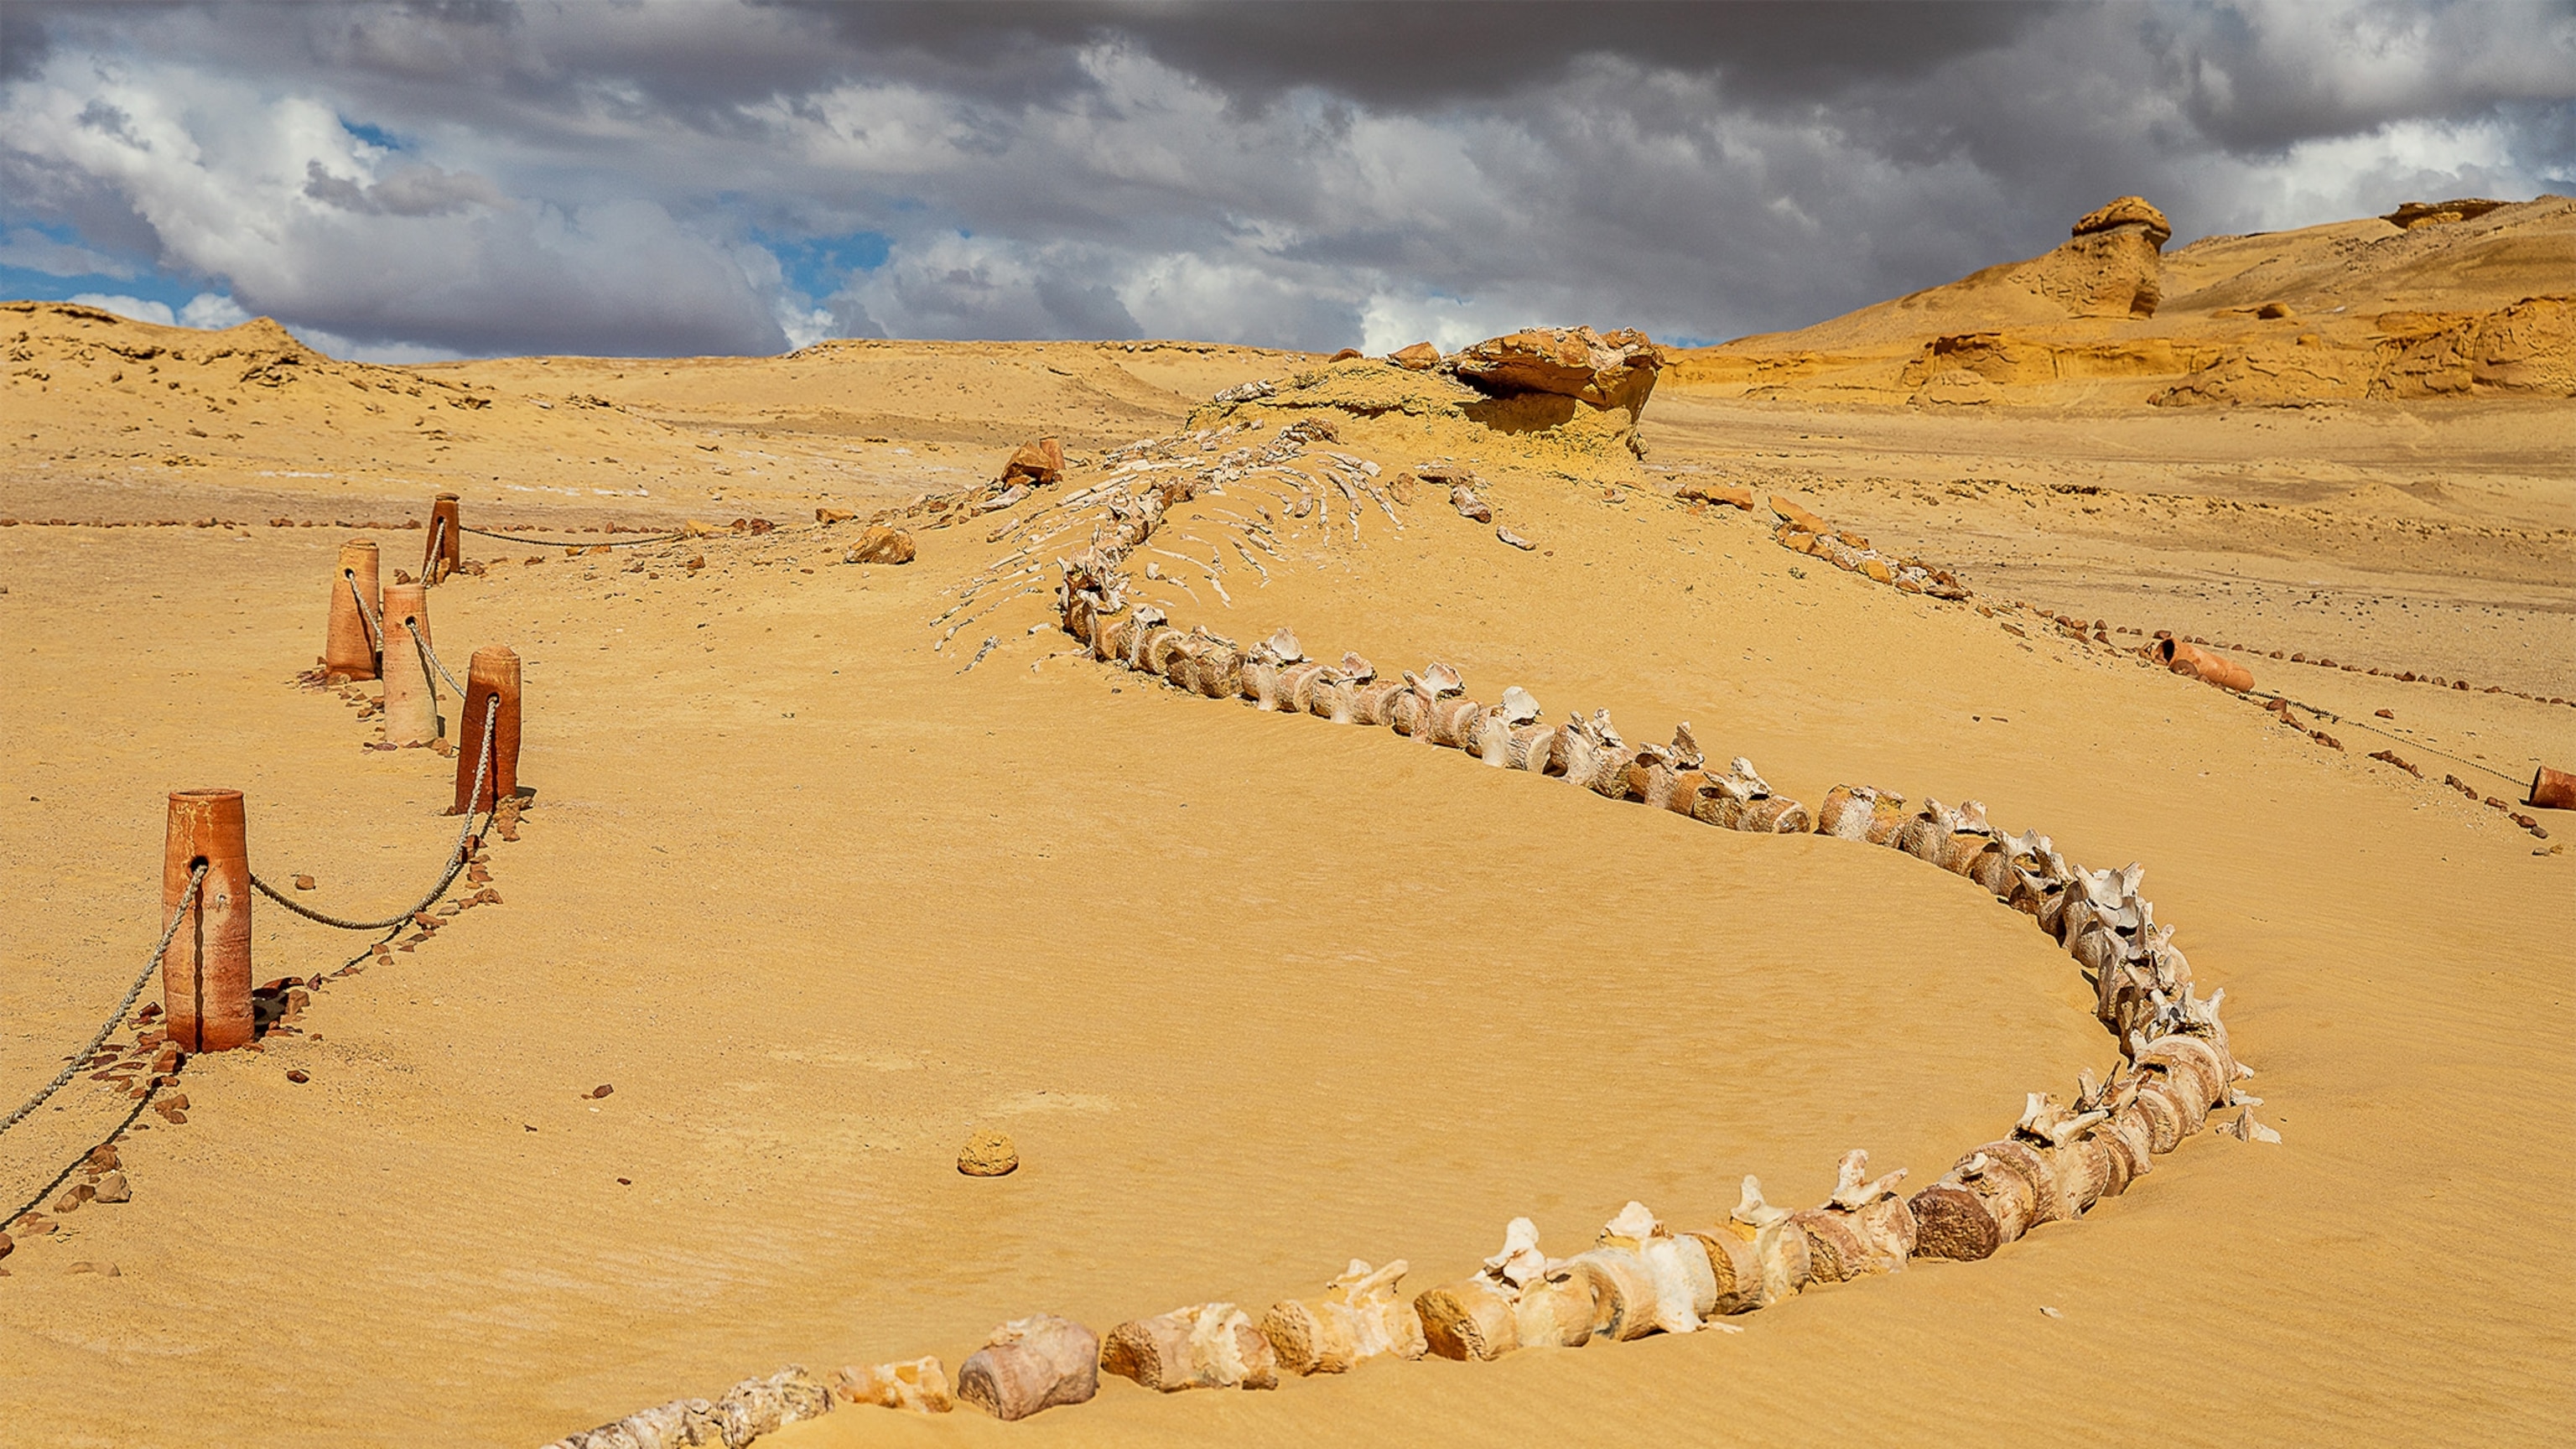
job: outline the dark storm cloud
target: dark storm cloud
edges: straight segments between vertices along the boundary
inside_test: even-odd
[[[2185,236],[2337,219],[2434,191],[2527,195],[2576,173],[2576,4],[1927,4],[1134,5],[456,4],[0,8],[0,221],[29,248],[105,249],[360,345],[442,350],[768,351],[830,330],[925,335],[1198,335],[1322,347],[1466,335],[1531,320],[1596,320],[1701,337],[1793,325],[2054,244],[2075,214],[2123,191],[2157,199]],[[859,271],[814,263],[853,235],[883,239]]]

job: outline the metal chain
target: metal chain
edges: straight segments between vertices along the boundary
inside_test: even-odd
[[[689,536],[683,533],[602,543],[576,540],[540,540],[504,534],[459,524],[460,532],[531,546],[574,548],[607,547],[628,547],[675,541]]]
[[[439,900],[461,871],[466,860],[474,823],[474,804],[479,801],[490,770],[493,739],[495,735],[499,700],[496,696],[489,699],[473,789],[469,797],[464,820],[444,873],[426,895],[411,908],[380,920],[356,921],[335,917],[298,904],[252,873],[250,880],[257,889],[291,913],[323,925],[350,930],[376,930],[399,926]],[[493,809],[497,814],[497,797]]]
[[[175,933],[198,894],[210,867],[202,861],[193,868],[187,888],[146,965],[115,1011],[85,1047],[47,1086],[0,1123],[0,1133],[17,1125],[79,1072],[126,1015],[160,964]]]

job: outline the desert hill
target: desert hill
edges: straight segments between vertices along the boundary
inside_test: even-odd
[[[1998,402],[2107,406],[2307,403],[2470,395],[2558,399],[2576,395],[2576,200],[2546,196],[2520,204],[2462,203],[2280,233],[2206,238],[2160,256],[2169,228],[2160,211],[2128,197],[2078,221],[2075,235],[2061,248],[1791,332],[1759,335],[1678,355],[1669,382],[1731,395],[1938,406]]]

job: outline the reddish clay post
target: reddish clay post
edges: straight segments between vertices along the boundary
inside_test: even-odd
[[[2157,658],[2174,672],[2189,675],[2223,688],[2242,692],[2252,690],[2254,682],[2251,673],[2232,659],[2220,654],[2204,651],[2177,639],[2168,637],[2157,641],[2154,651]]]
[[[425,602],[426,585],[415,584],[384,587],[383,710],[387,743],[399,745],[424,745],[433,742],[440,733],[435,683],[421,645],[429,641],[429,621]]]
[[[507,647],[494,646],[476,650],[470,661],[465,700],[458,723],[456,803],[450,815],[493,809],[496,801],[514,795],[521,730],[520,659]],[[492,743],[493,762],[478,796],[474,789],[483,737],[483,724],[489,701],[498,699],[500,705]]]
[[[161,962],[167,1039],[190,1053],[225,1050],[252,1040],[251,888],[247,863],[244,801],[237,789],[173,791],[169,797],[162,924],[166,926],[186,893],[192,871],[200,862],[208,868],[198,895],[180,919]]]
[[[435,584],[456,571],[461,561],[459,494],[441,492],[434,499],[421,575],[423,584]]]
[[[2576,775],[2543,765],[2537,769],[2528,797],[2528,803],[2541,808],[2576,810]]]
[[[379,671],[375,642],[368,619],[360,614],[361,607],[372,613],[380,610],[377,545],[369,540],[355,540],[342,545],[332,576],[324,662],[325,670],[339,681],[375,679]]]

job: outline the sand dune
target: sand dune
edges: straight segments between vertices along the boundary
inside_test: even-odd
[[[475,522],[553,531],[713,522],[718,535],[602,554],[468,541],[483,569],[432,591],[440,651],[510,642],[529,681],[523,838],[489,849],[497,903],[313,993],[291,1030],[186,1067],[187,1123],[147,1115],[119,1144],[134,1201],[78,1207],[0,1263],[0,1441],[70,1445],[535,1443],[770,1369],[968,1354],[1004,1318],[1056,1311],[1096,1327],[1218,1297],[1253,1308],[1317,1289],[1352,1257],[1410,1259],[1409,1291],[1462,1277],[1524,1213],[1562,1254],[1636,1197],[1678,1226],[1714,1225],[1752,1171],[1783,1201],[1821,1201],[1848,1147],[1924,1180],[2114,1053],[2065,954],[1975,889],[1892,850],[1723,831],[1394,736],[1216,703],[1068,655],[1049,592],[1115,444],[1195,425],[1320,418],[1381,474],[1460,469],[1525,551],[1423,487],[1398,503],[1239,482],[1174,507],[1139,589],[1178,621],[1401,669],[1450,660],[1484,699],[1512,684],[1658,740],[1678,721],[1806,801],[1848,781],[1986,804],[2092,865],[2140,861],[2286,1142],[2195,1138],[2122,1197],[1976,1264],[1932,1263],[1810,1294],[1715,1333],[1160,1397],[1112,1379],[1092,1403],[1013,1425],[848,1408],[762,1444],[1633,1440],[1714,1426],[1759,1443],[1945,1436],[2037,1445],[2085,1432],[2183,1443],[2414,1442],[2432,1420],[2477,1443],[2559,1443],[2576,1427],[2564,1299],[2576,1253],[2532,1219],[2530,1162],[2564,1140],[2576,1045],[2560,1001],[2576,907],[2570,854],[2438,783],[2452,771],[2501,796],[2538,761],[2576,761],[2570,538],[2562,404],[2471,396],[2226,411],[2150,406],[1923,408],[1805,384],[1764,397],[1679,360],[1631,433],[1624,415],[1500,413],[1437,375],[1188,344],[836,344],[764,361],[522,360],[407,369],[328,363],[261,325],[202,335],[18,303],[0,549],[0,696],[8,705],[0,1070],[37,1086],[137,970],[155,925],[164,791],[220,782],[248,792],[255,869],[314,874],[323,906],[361,910],[413,890],[446,850],[452,765],[423,750],[371,752],[353,706],[293,682],[318,649],[338,520],[405,523],[450,488]],[[2118,648],[2012,624],[2016,597],[2109,620],[2513,687],[2493,695],[2252,656],[2257,679],[2314,706],[2298,727]],[[1781,549],[1764,518],[1671,495],[1716,480],[1754,483],[1963,573],[1975,600],[1911,596]],[[1049,430],[1073,451],[1066,482],[945,527],[915,509],[916,562],[839,563],[865,514],[993,478],[1012,444]],[[0,1143],[9,1192],[32,1191],[129,1105],[86,1078]],[[262,907],[259,978],[323,975],[363,950]],[[2391,263],[2420,310],[2493,311],[2504,292]],[[960,1177],[954,1154],[976,1126],[1010,1131],[1025,1165],[1005,1179]],[[2165,314],[2260,263],[2167,260]],[[2535,207],[2400,234],[2547,238]],[[2152,1386],[2089,1384],[2079,1364],[2137,1362]],[[420,533],[379,529],[389,566],[415,566]],[[1220,407],[1210,393],[1259,377],[1273,395]],[[2430,768],[2422,780],[2364,756],[2383,745]],[[1267,508],[1273,552],[1232,542]]]

